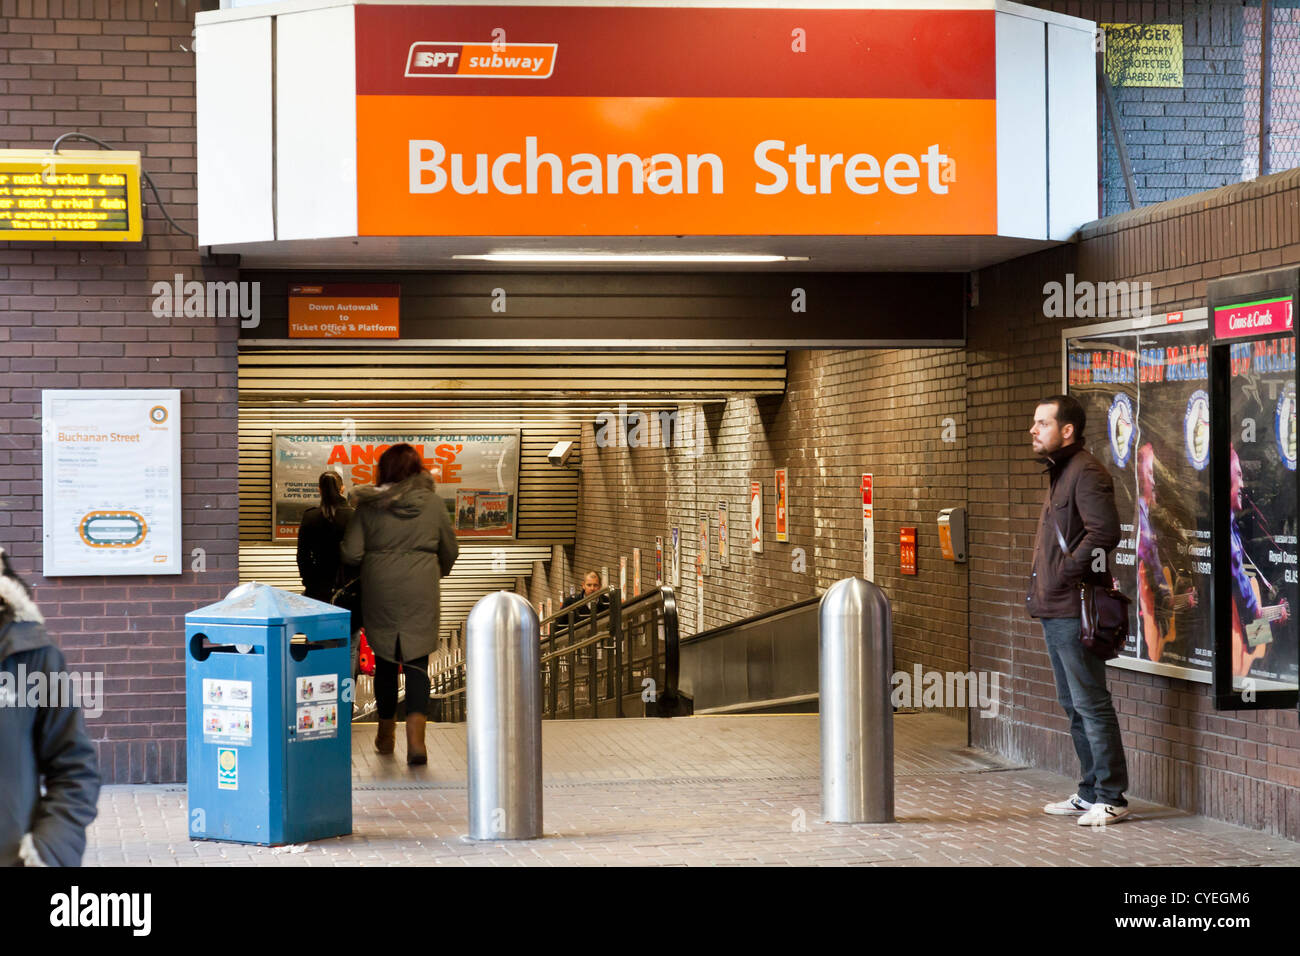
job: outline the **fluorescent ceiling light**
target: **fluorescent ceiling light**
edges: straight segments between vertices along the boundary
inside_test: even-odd
[[[494,253],[478,255],[452,255],[453,259],[477,260],[498,262],[569,263],[764,263],[788,261],[807,261],[808,257],[798,256],[743,254],[625,254],[591,253],[522,253]]]

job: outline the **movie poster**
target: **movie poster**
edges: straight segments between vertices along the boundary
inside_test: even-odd
[[[470,530],[475,529],[476,511],[476,496],[481,489],[467,490],[456,490],[456,519],[453,523],[457,531]]]
[[[1229,408],[1232,420],[1228,504],[1231,510],[1232,624],[1232,670],[1234,687],[1241,687],[1244,677],[1256,679],[1259,690],[1294,688],[1297,683],[1297,621],[1292,612],[1300,607],[1300,589],[1297,585],[1296,520],[1296,410],[1294,338],[1289,335],[1233,344],[1230,348]]]
[[[443,500],[458,537],[514,537],[520,454],[520,433],[516,430],[497,433],[416,433],[364,432],[353,434],[275,431],[272,436],[272,542],[294,542],[304,511],[319,504],[319,475],[329,469],[341,476],[345,495],[358,485],[375,483],[378,459],[389,446],[403,442],[412,444],[435,481],[437,493]]]
[[[475,509],[474,528],[477,532],[490,534],[504,532],[509,534],[511,521],[510,510],[510,495],[503,493],[478,492],[475,496]]]
[[[1067,343],[1067,391],[1081,402],[1087,414],[1086,446],[1112,474],[1122,539],[1112,555],[1110,570],[1122,591],[1132,599],[1129,642],[1117,662],[1138,661],[1161,665],[1159,671],[1208,683],[1213,659],[1213,638],[1209,615],[1210,580],[1208,330],[1178,326],[1070,339]]]

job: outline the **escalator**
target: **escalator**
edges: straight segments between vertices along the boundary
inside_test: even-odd
[[[606,588],[540,621],[543,719],[590,719],[721,714],[816,713],[818,706],[818,613],[820,598],[815,597],[685,638],[679,638],[676,601],[672,587],[659,587],[622,602],[616,588]],[[437,722],[465,720],[465,665],[462,659],[434,675],[430,717]]]
[[[821,598],[815,597],[685,638],[680,641],[679,693],[692,699],[694,714],[816,713],[818,708],[818,611]]]

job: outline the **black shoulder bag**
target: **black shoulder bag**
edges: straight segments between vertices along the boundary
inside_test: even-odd
[[[1085,578],[1080,585],[1081,618],[1080,642],[1089,652],[1105,661],[1118,657],[1124,648],[1129,635],[1129,611],[1131,600],[1120,591],[1112,576],[1108,587],[1091,582]],[[1053,521],[1057,537],[1063,556],[1070,556],[1070,552],[1053,514]]]

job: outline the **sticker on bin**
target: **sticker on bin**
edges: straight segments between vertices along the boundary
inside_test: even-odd
[[[338,703],[328,703],[323,705],[300,706],[297,710],[297,739],[331,738],[337,736],[338,722]]]
[[[247,681],[203,679],[203,695],[204,703],[209,706],[247,708],[252,707],[252,683]]]
[[[204,709],[203,714],[203,735],[205,743],[229,743],[246,745],[251,744],[252,732],[252,711],[246,710]]]
[[[250,746],[252,738],[252,683],[247,681],[203,679],[203,739],[205,743],[225,743]]]
[[[218,789],[227,790],[238,790],[238,752],[233,748],[218,748],[217,754],[218,772]]]
[[[328,674],[297,678],[296,700],[298,704],[313,703],[338,699],[338,682],[337,675]]]
[[[298,677],[296,684],[296,740],[332,738],[338,734],[338,676],[333,674]]]

